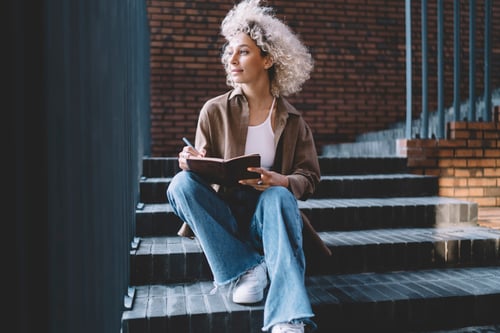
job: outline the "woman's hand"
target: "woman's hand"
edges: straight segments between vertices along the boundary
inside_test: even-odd
[[[204,157],[206,153],[206,152],[205,148],[200,151],[198,151],[192,147],[188,146],[184,146],[182,151],[178,153],[178,161],[179,167],[183,170],[189,170],[189,168],[186,160],[191,157]]]
[[[279,173],[273,171],[269,171],[265,169],[256,167],[250,167],[246,170],[260,174],[260,178],[252,179],[243,179],[238,182],[243,185],[248,185],[260,191],[264,191],[266,189],[271,186],[279,186],[288,187],[289,183],[287,177]]]

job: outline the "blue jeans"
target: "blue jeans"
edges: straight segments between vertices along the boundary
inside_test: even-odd
[[[246,186],[239,186],[226,193],[218,193],[198,175],[189,171],[181,171],[174,176],[167,190],[167,197],[175,214],[190,226],[200,243],[212,272],[216,285],[223,285],[234,281],[248,270],[265,260],[270,282],[264,309],[263,331],[268,331],[274,324],[296,320],[300,320],[316,328],[316,324],[309,319],[314,316],[304,283],[305,267],[305,260],[302,244],[302,221],[296,199],[288,189],[277,186],[271,187],[262,192]]]

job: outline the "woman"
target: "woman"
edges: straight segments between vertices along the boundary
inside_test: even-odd
[[[306,48],[287,26],[274,16],[271,8],[260,6],[259,0],[245,0],[231,9],[221,24],[221,32],[227,41],[221,58],[227,74],[227,83],[234,89],[207,101],[200,112],[195,139],[195,147],[185,146],[179,154],[179,166],[183,170],[175,175],[167,190],[167,197],[175,213],[188,225],[200,242],[214,277],[216,286],[234,282],[232,300],[237,303],[256,303],[265,299],[263,331],[280,332],[304,332],[305,326],[315,329],[314,316],[304,283],[305,265],[302,234],[303,223],[296,199],[304,200],[312,195],[321,177],[316,150],[311,130],[299,113],[284,97],[299,91],[308,78],[313,67],[312,57]],[[193,156],[228,158],[251,153],[260,153],[262,166],[248,169],[256,174],[256,179],[241,179],[238,186],[226,187],[206,183],[200,176],[189,170],[186,160]]]

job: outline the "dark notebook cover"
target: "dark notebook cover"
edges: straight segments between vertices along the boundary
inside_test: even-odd
[[[240,156],[225,160],[220,158],[204,157],[200,158],[196,157],[187,158],[187,163],[190,170],[200,175],[210,183],[225,185],[236,185],[240,179],[259,178],[259,173],[246,171],[248,167],[260,167],[260,154],[249,154]]]

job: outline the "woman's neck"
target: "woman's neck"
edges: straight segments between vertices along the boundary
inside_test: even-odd
[[[247,86],[242,89],[244,93],[249,104],[250,110],[257,112],[265,110],[269,111],[270,106],[273,100],[273,97],[269,89],[248,89],[249,87]]]
[[[255,93],[255,91],[244,91],[249,107],[249,125],[254,126],[258,125],[265,121],[272,109],[274,98],[270,92],[270,91]],[[273,120],[271,120],[272,125],[273,127]]]

